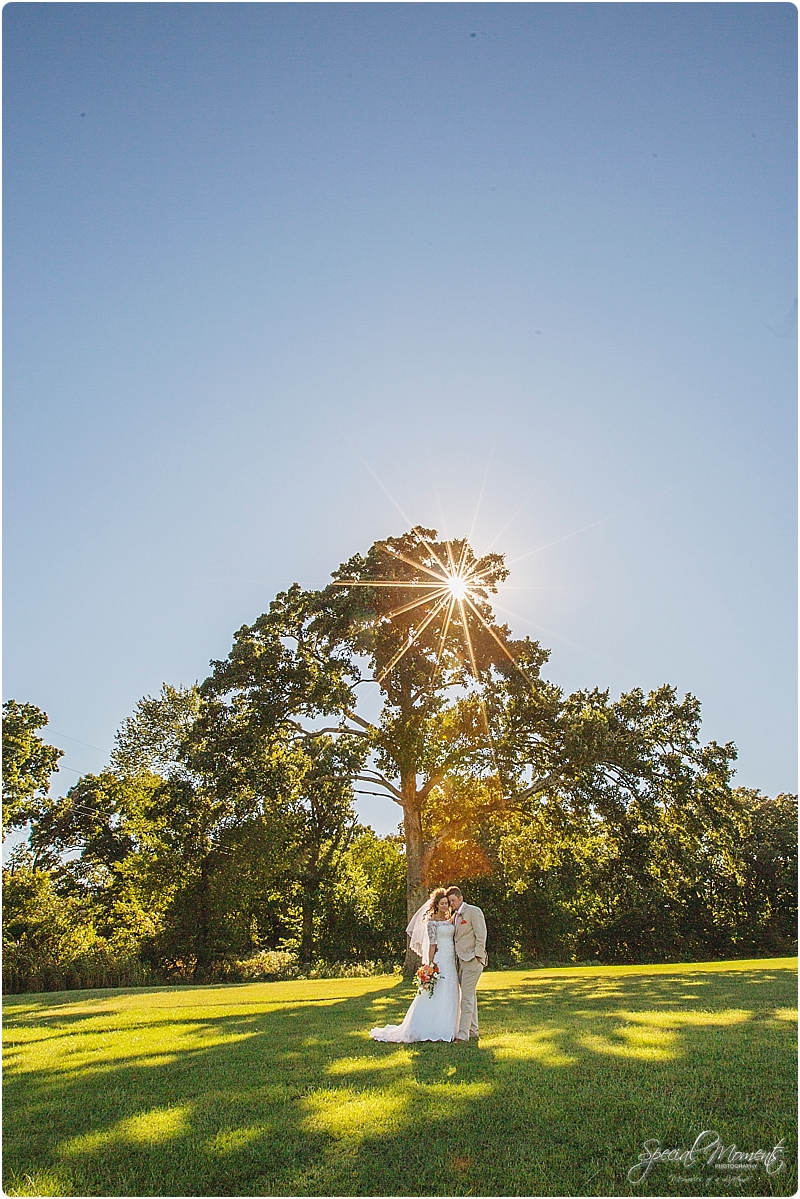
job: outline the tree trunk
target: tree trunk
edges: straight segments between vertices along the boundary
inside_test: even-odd
[[[300,960],[305,963],[309,963],[313,960],[314,940],[314,918],[317,896],[317,889],[314,884],[304,886],[302,900],[302,927],[301,942],[299,954]]]
[[[211,869],[208,855],[201,862],[197,913],[196,960],[194,972],[194,981],[206,982],[210,974],[212,955],[211,939],[210,898],[210,877]]]
[[[416,775],[412,774],[401,779],[401,790],[404,797],[404,828],[407,874],[407,917],[409,921],[426,897],[427,889],[424,871],[425,866],[421,814],[416,795]],[[411,950],[409,942],[407,948],[403,969],[404,977],[409,978],[413,976],[420,962],[418,955]]]

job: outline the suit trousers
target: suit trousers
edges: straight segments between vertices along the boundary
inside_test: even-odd
[[[478,1036],[478,1025],[476,987],[483,970],[483,964],[476,958],[466,961],[458,960],[457,969],[461,988],[459,1028],[456,1035],[458,1039],[467,1039],[471,1035]]]

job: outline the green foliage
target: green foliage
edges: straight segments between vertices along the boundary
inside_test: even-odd
[[[221,958],[214,964],[212,975],[213,981],[226,982],[283,981],[297,978],[300,974],[299,955],[291,950],[260,950],[247,958],[239,958],[232,956]]]
[[[613,822],[593,810],[542,802],[530,815],[499,824],[487,833],[497,865],[493,877],[469,880],[464,889],[485,909],[497,952],[513,960],[551,959],[607,962],[672,961],[762,952],[791,952],[796,946],[797,875],[796,796],[769,799],[754,791],[721,787],[647,809],[635,802]]]
[[[220,753],[227,745],[226,733],[240,749],[231,765],[235,772],[257,769],[264,742],[290,740],[306,732],[301,719],[327,715],[339,715],[350,710],[353,703],[351,686],[360,676],[345,647],[333,641],[316,619],[317,593],[303,591],[296,584],[273,601],[268,611],[251,626],[244,626],[235,633],[233,647],[227,659],[212,663],[212,674],[201,687],[201,695],[207,702],[198,730],[209,734],[207,744],[195,741],[193,760],[203,762],[205,750],[218,778],[226,777]]]
[[[769,798],[730,784],[736,747],[700,741],[700,702],[665,685],[647,694],[637,688],[615,699],[597,688],[566,695],[540,675],[549,653],[531,639],[514,641],[493,618],[488,598],[507,573],[500,554],[477,560],[467,542],[438,542],[434,530],[416,528],[347,561],[322,592],[290,587],[256,621],[237,630],[230,653],[200,686],[170,687],[142,699],[119,730],[109,769],[81,778],[62,798],[46,794],[61,752],[35,735],[48,718],[34,706],[8,701],[4,708],[4,808],[8,827],[30,823],[29,848],[12,855],[6,952],[8,985],[36,987],[57,979],[110,977],[109,970],[140,968],[181,980],[267,977],[279,954],[288,955],[278,972],[322,970],[320,963],[392,963],[404,956],[407,915],[432,885],[457,882],[486,911],[493,960],[639,962],[788,951],[796,944],[796,797]],[[358,782],[381,791],[402,810],[403,836],[383,838],[357,824],[352,795]],[[359,715],[357,701],[365,660],[384,699],[374,723]],[[466,606],[439,587],[443,568],[474,572]]]
[[[213,673],[201,687],[202,707],[191,736],[186,759],[223,803],[251,804],[250,818],[271,823],[283,833],[279,854],[273,854],[274,871],[294,880],[288,891],[289,908],[299,907],[299,953],[306,963],[314,957],[319,905],[327,885],[335,876],[353,835],[352,782],[368,752],[363,730],[321,729],[316,721],[325,716],[344,717],[353,706],[352,686],[359,674],[342,647],[333,645],[316,619],[316,597],[295,586],[277,598],[255,624],[238,630],[228,659],[213,664]]]
[[[110,765],[115,772],[124,777],[152,774],[166,779],[186,778],[187,770],[184,761],[184,751],[201,710],[199,687],[176,688],[164,683],[159,697],[145,696],[137,705],[134,714],[123,722],[116,736]]]
[[[132,887],[161,913],[160,927],[143,946],[144,957],[157,969],[197,979],[209,977],[217,960],[229,952],[249,953],[260,944],[259,919],[270,892],[294,881],[289,877],[290,847],[296,824],[297,791],[310,769],[308,756],[284,738],[263,736],[257,744],[243,732],[242,725],[223,705],[208,702],[197,687],[183,690],[164,686],[159,697],[146,697],[120,731],[113,761],[132,781],[158,778],[146,802],[132,812],[127,826],[135,845],[122,870]]]
[[[64,752],[46,744],[35,732],[48,724],[47,715],[33,705],[10,699],[4,702],[2,727],[3,837],[10,828],[23,827],[38,810],[39,803],[47,794],[51,775],[58,770],[58,761]]]
[[[22,849],[15,851],[9,868],[3,870],[3,987],[6,992],[18,992],[104,986],[139,985],[152,981],[152,973],[140,962],[138,940],[120,920],[109,935],[103,936],[95,926],[91,904],[83,897],[58,893],[52,873],[34,867],[31,856]]]
[[[378,837],[371,829],[359,828],[341,863],[334,883],[327,890],[319,912],[318,953],[327,961],[376,959],[382,961],[398,961],[405,954],[405,856],[401,837]]]

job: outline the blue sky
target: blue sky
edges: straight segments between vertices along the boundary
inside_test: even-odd
[[[8,4],[5,8],[5,694],[47,710],[52,740],[67,750],[59,788],[106,763],[115,730],[142,695],[197,679],[285,585],[323,586],[341,560],[415,521],[457,537],[473,528],[478,552],[493,542],[515,564],[499,605],[514,634],[536,636],[552,650],[548,676],[566,688],[673,685],[702,699],[705,737],[738,743],[740,783],[771,793],[796,789],[796,242],[795,7],[789,4]],[[362,815],[386,832],[400,813],[386,801],[364,799]]]

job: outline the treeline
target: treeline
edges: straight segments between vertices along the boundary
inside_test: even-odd
[[[391,971],[405,956],[406,866],[402,837],[380,837],[357,822],[349,801],[337,806],[338,824],[323,805],[299,821],[292,805],[278,804],[216,829],[215,846],[207,852],[211,810],[200,811],[187,780],[148,773],[126,774],[121,765],[160,724],[161,731],[194,701],[189,693],[166,688],[158,700],[145,700],[118,740],[113,769],[83,777],[59,800],[38,799],[27,844],[17,847],[4,871],[4,990],[16,992],[183,981],[214,981]],[[486,911],[494,967],[537,962],[644,962],[783,954],[796,949],[796,798],[736,788],[647,817],[639,810],[621,810],[617,822],[543,805],[536,817],[494,813],[475,829],[469,845],[455,842],[441,855],[430,885],[456,881]],[[4,707],[7,773],[22,740],[40,755],[34,730],[47,720],[37,709],[10,701]]]
[[[48,718],[31,704],[4,704],[4,795],[7,828],[27,823],[28,840],[13,851],[4,870],[4,989],[18,991],[135,984],[162,980],[211,981],[226,978],[287,976],[344,962],[373,962],[372,969],[390,970],[405,946],[405,862],[400,838],[380,838],[356,821],[349,777],[321,775],[320,756],[283,762],[284,792],[225,802],[190,774],[180,750],[201,709],[198,691],[165,687],[159,697],[144,699],[119,733],[111,766],[99,774],[83,776],[62,798],[46,795],[42,771],[35,778],[29,764],[44,760],[52,771],[61,752],[43,744],[36,731]],[[329,743],[322,751],[327,769],[334,750]]]
[[[33,705],[8,700],[3,709],[3,828],[29,831],[5,870],[4,985],[11,990],[121,984],[163,979],[198,981],[344,971],[413,970],[403,933],[408,918],[434,884],[458,882],[486,911],[494,965],[534,961],[650,961],[788,952],[796,945],[796,798],[732,787],[735,746],[700,740],[700,703],[666,685],[647,693],[637,688],[615,700],[598,688],[567,694],[540,674],[549,652],[532,639],[515,640],[495,619],[488,598],[509,574],[499,553],[476,558],[467,541],[438,542],[434,530],[415,528],[350,558],[321,592],[289,587],[255,622],[236,631],[230,653],[198,687],[172,688],[142,700],[119,730],[107,770],[81,778],[64,796],[50,793],[61,752],[38,736],[48,718]],[[402,820],[398,837],[380,837],[357,822],[353,800],[359,790],[383,794]],[[378,687],[381,711],[369,721],[359,706],[363,683]]]

